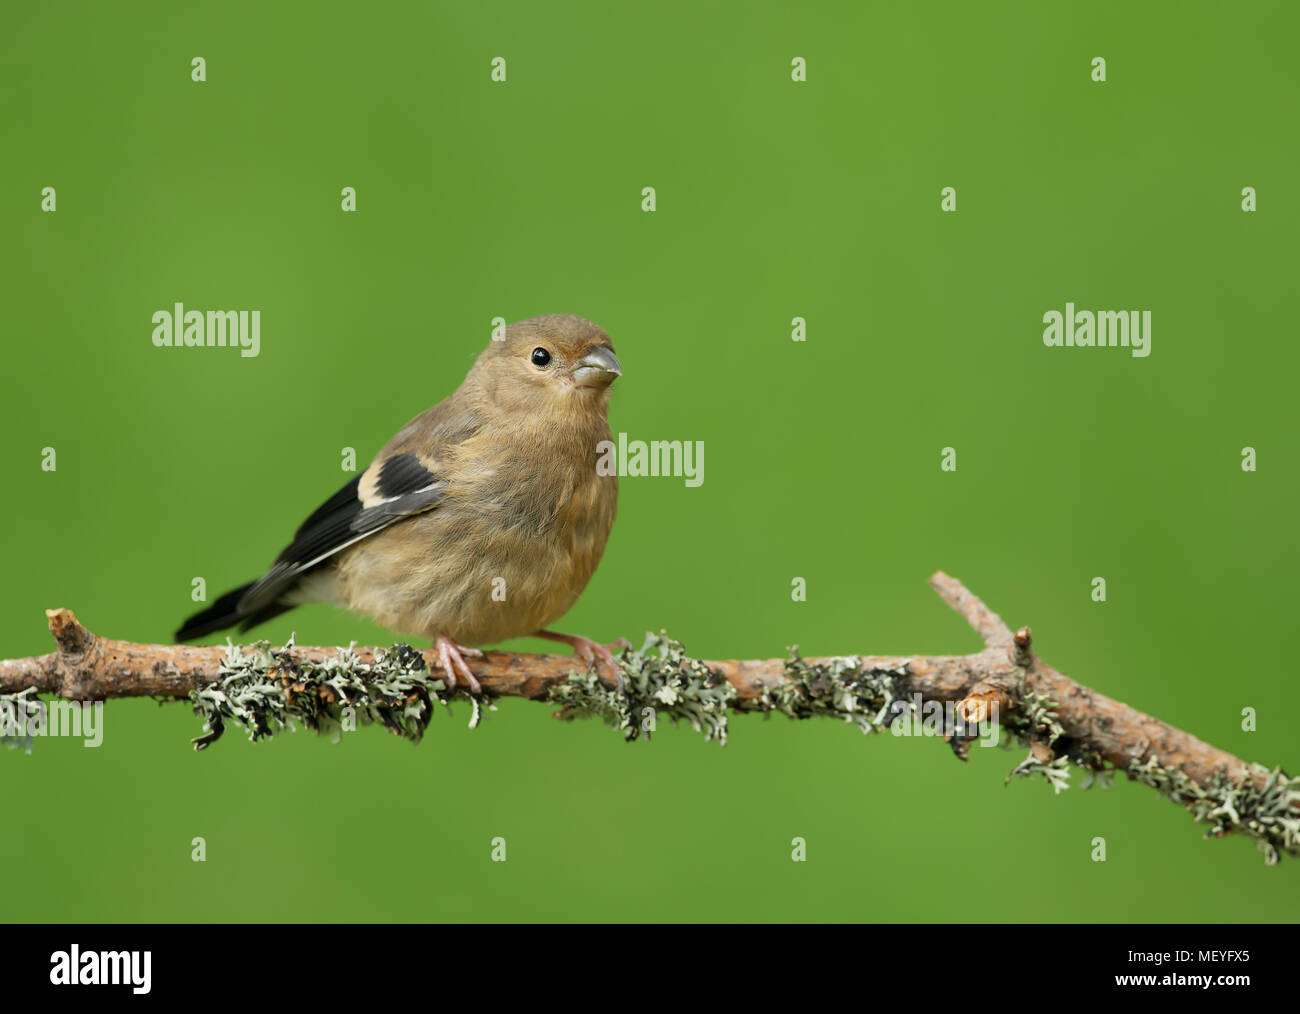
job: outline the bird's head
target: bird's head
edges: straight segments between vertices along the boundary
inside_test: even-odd
[[[479,358],[475,368],[488,395],[502,407],[537,412],[585,413],[606,410],[611,383],[623,372],[608,335],[596,324],[575,315],[551,315],[523,320],[507,326],[502,340],[493,340]]]

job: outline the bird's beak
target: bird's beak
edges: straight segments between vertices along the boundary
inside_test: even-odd
[[[621,376],[621,364],[611,349],[602,346],[598,346],[591,349],[579,360],[574,365],[571,372],[575,382],[580,386],[609,386],[617,376]]]

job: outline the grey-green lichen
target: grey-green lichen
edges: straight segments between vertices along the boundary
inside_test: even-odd
[[[681,644],[664,634],[649,634],[640,651],[626,651],[618,657],[623,683],[622,689],[609,688],[592,672],[571,674],[565,683],[550,689],[548,700],[562,705],[561,718],[596,717],[621,730],[629,741],[653,732],[656,719],[683,720],[710,739],[725,745],[727,733],[727,710],[737,699],[736,689],[702,662],[687,656]],[[836,658],[828,663],[811,664],[800,658],[795,647],[784,664],[784,682],[765,688],[757,698],[745,705],[746,710],[781,713],[796,719],[830,715],[854,724],[865,734],[887,728],[901,703],[897,696],[896,678],[907,675],[906,662],[894,668],[864,667],[857,657]]]
[[[755,710],[781,713],[793,718],[833,716],[855,725],[864,735],[886,729],[897,716],[903,703],[898,694],[898,679],[907,675],[909,666],[906,661],[893,668],[864,666],[857,656],[837,657],[828,663],[810,664],[799,656],[797,646],[792,646],[784,665],[784,681],[777,686],[766,688],[756,701]]]
[[[1234,833],[1243,833],[1255,840],[1268,865],[1277,865],[1281,852],[1300,856],[1300,777],[1289,777],[1278,768],[1270,771],[1256,764],[1254,773],[1266,777],[1262,787],[1244,769],[1239,779],[1215,771],[1208,786],[1200,785],[1178,768],[1159,764],[1154,758],[1129,763],[1127,772],[1133,779],[1155,788],[1172,801],[1184,806],[1198,823],[1209,824],[1205,837],[1220,837]]]
[[[450,697],[445,682],[429,671],[420,652],[402,644],[377,652],[373,663],[363,663],[350,646],[319,663],[298,656],[292,640],[280,650],[263,641],[252,645],[248,655],[230,643],[221,662],[218,681],[192,691],[190,697],[196,714],[205,719],[205,735],[194,740],[196,749],[204,749],[223,734],[227,720],[240,725],[254,742],[300,723],[315,731],[350,731],[364,724],[381,724],[390,731],[418,743],[432,717],[434,700],[446,703]],[[471,697],[473,709],[471,728],[481,719],[483,700]]]
[[[1047,761],[1041,761],[1031,752],[1008,773],[1004,784],[1008,784],[1013,777],[1030,777],[1036,774],[1041,775],[1046,779],[1053,789],[1054,794],[1058,794],[1070,787],[1070,758],[1066,756],[1055,757]]]
[[[1198,783],[1179,768],[1150,759],[1131,762],[1125,770],[1132,779],[1157,789],[1167,798],[1185,807],[1197,823],[1208,824],[1207,838],[1242,832],[1255,840],[1268,865],[1277,865],[1282,852],[1300,856],[1300,777],[1293,778],[1278,770],[1255,766],[1255,774],[1266,777],[1262,787],[1245,771],[1235,779],[1222,772],[1214,772],[1207,786]],[[1057,793],[1069,787],[1070,768],[1076,765],[1085,769],[1084,789],[1095,783],[1106,789],[1113,783],[1114,770],[1094,751],[1086,751],[1077,743],[1067,739],[1057,717],[1055,702],[1026,688],[1017,712],[1004,724],[1020,741],[1040,744],[1062,751],[1047,761],[1037,758],[1032,747],[1029,755],[1007,777],[1042,774]]]
[[[571,673],[565,682],[549,689],[547,701],[561,705],[560,718],[596,717],[620,731],[629,742],[644,734],[648,739],[660,718],[685,722],[707,739],[726,745],[728,708],[737,696],[734,687],[700,661],[687,656],[682,645],[661,631],[658,635],[648,633],[641,650],[625,650],[616,657],[622,685],[616,689],[606,686],[595,672]]]
[[[22,749],[30,755],[32,751],[33,737],[29,734],[20,735],[16,730],[26,728],[27,720],[36,714],[42,706],[35,687],[27,687],[20,691],[9,693],[0,693],[0,742],[10,749]]]
[[[902,662],[895,667],[865,666],[856,655],[814,665],[800,658],[795,646],[785,664],[784,683],[764,690],[756,703],[757,710],[782,713],[794,718],[833,716],[854,724],[865,734],[883,731],[917,705],[901,694],[902,679],[908,675],[908,662]],[[1005,730],[1023,746],[1033,741],[1049,749],[1064,736],[1054,700],[1025,688],[1013,712],[999,716]],[[1085,763],[1080,758],[1064,755],[1038,759],[1033,750],[1010,773],[1007,779],[1042,775],[1057,794],[1069,787],[1070,765]],[[965,746],[977,728],[957,721],[944,732],[959,757],[966,758]],[[1090,776],[1084,787],[1095,781]]]
[[[854,655],[812,665],[792,648],[780,682],[740,705],[735,688],[701,661],[689,657],[681,644],[662,633],[648,636],[640,651],[623,651],[616,659],[622,680],[618,689],[605,686],[595,671],[575,672],[548,692],[548,700],[561,705],[561,718],[599,717],[631,740],[653,732],[658,718],[687,722],[707,739],[726,744],[729,707],[795,717],[837,716],[865,733],[880,732],[918,706],[919,694],[906,695],[909,661],[890,667],[870,666]],[[453,696],[442,679],[430,672],[421,653],[403,644],[377,651],[373,662],[364,663],[350,646],[320,663],[299,657],[292,640],[279,650],[264,641],[242,650],[229,644],[217,680],[190,693],[194,711],[205,720],[205,734],[194,741],[197,750],[212,744],[232,721],[256,741],[300,724],[313,730],[350,730],[364,724],[377,724],[418,743],[432,717],[434,701],[447,704]],[[1300,779],[1257,766],[1235,778],[1218,771],[1204,787],[1177,768],[1151,759],[1129,763],[1125,773],[1185,807],[1213,838],[1241,832],[1255,840],[1270,866],[1284,853],[1300,856]],[[1072,765],[1084,769],[1084,785],[1110,786],[1115,770],[1094,749],[1065,735],[1053,700],[1021,684],[1018,697],[1000,718],[1009,741],[1029,746],[1031,752],[1007,777],[1042,775],[1058,794],[1068,787]],[[0,695],[0,711],[29,714],[39,705],[34,688]],[[472,706],[471,729],[492,706],[492,695],[473,696],[461,690]],[[959,757],[970,736],[960,728],[945,734]],[[7,745],[30,748],[30,742],[0,732]]]
[[[1057,794],[1069,788],[1072,761],[1081,765],[1082,761],[1067,754],[1056,756],[1052,749],[1065,733],[1058,719],[1056,702],[1026,686],[1021,691],[1019,706],[1002,720],[1004,728],[1022,745],[1030,745],[1030,753],[1010,771],[1004,783],[1008,784],[1013,777],[1031,777],[1036,774],[1043,777]],[[1032,744],[1037,744],[1040,751],[1046,748],[1046,756],[1038,757]],[[1090,787],[1094,780],[1090,777],[1083,787]]]
[[[1004,721],[1005,727],[1019,738],[1026,740],[1038,739],[1050,747],[1065,734],[1059,721],[1056,702],[1046,695],[1041,695],[1027,686],[1021,693],[1018,709]]]

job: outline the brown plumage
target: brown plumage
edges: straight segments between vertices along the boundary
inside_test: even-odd
[[[177,635],[182,641],[241,622],[243,630],[298,604],[323,600],[345,605],[400,633],[432,638],[453,687],[458,673],[477,691],[477,683],[461,655],[474,653],[464,647],[533,634],[567,642],[588,660],[610,661],[610,650],[588,639],[544,630],[575,603],[599,563],[615,516],[617,477],[597,474],[598,443],[611,439],[607,418],[610,384],[622,371],[607,334],[592,322],[570,314],[527,319],[507,327],[502,341],[491,341],[455,392],[402,427],[364,471],[310,517],[264,577],[227,595],[187,621]]]

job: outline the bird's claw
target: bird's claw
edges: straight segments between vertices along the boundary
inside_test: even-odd
[[[572,647],[576,656],[584,661],[588,669],[595,667],[599,673],[598,662],[607,666],[612,670],[615,678],[615,686],[620,693],[624,692],[625,686],[620,665],[614,660],[614,652],[633,647],[628,638],[621,638],[607,646],[581,635],[570,635],[544,630],[540,630],[535,636],[568,644]]]
[[[435,642],[439,663],[447,677],[448,689],[454,691],[457,686],[457,676],[463,677],[473,695],[480,696],[482,692],[481,686],[463,657],[466,653],[472,657],[481,658],[485,657],[482,651],[458,645],[452,638],[440,635],[436,638]]]
[[[575,654],[585,662],[589,669],[593,667],[599,669],[600,664],[607,667],[614,673],[616,688],[621,694],[625,689],[621,668],[614,657],[614,652],[633,647],[627,638],[621,638],[607,645],[577,635],[572,642]]]

